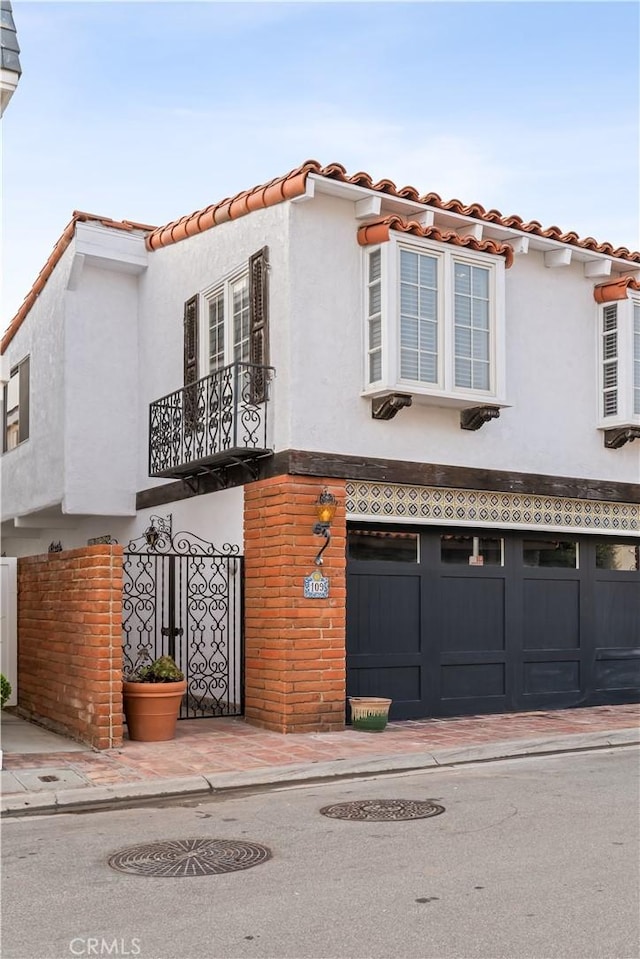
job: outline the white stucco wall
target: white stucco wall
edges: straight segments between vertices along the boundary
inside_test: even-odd
[[[136,474],[138,370],[137,334],[138,276],[85,266],[77,290],[68,291],[66,298],[64,375],[65,387],[65,480],[63,512],[72,514],[131,515],[135,512]]]
[[[597,366],[596,345],[597,313],[592,289],[598,281],[584,277],[582,263],[547,269],[540,251],[516,257],[513,267],[506,272],[506,343],[507,399],[512,405],[476,432],[460,430],[458,410],[415,403],[388,422],[371,419],[371,401],[360,396],[363,376],[363,310],[362,251],[357,243],[353,204],[321,195],[312,202],[291,207],[290,307],[291,347],[290,441],[292,448],[480,468],[632,482],[640,481],[640,450],[636,441],[616,451],[604,449],[602,433],[597,428]]]
[[[46,553],[51,542],[60,542],[64,550],[86,546],[89,539],[100,536],[110,535],[126,548],[128,542],[142,535],[150,524],[152,514],[166,520],[170,514],[174,534],[180,531],[190,532],[215,545],[219,551],[227,544],[243,549],[243,516],[244,492],[241,486],[140,511],[132,518],[96,516],[64,517],[65,526],[60,526],[47,530],[45,535],[26,538],[5,538],[2,543],[2,549],[10,556],[22,556]]]
[[[30,359],[30,427],[28,440],[1,456],[2,490],[2,520],[60,502],[64,484],[64,427],[63,412],[64,352],[64,295],[72,260],[71,251],[67,250],[21,326],[10,343],[3,358],[8,371],[28,355]]]

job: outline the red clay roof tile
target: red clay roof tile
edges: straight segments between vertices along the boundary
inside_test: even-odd
[[[494,209],[488,211],[479,203],[466,205],[456,198],[446,202],[436,193],[431,192],[421,196],[414,186],[397,187],[393,181],[385,179],[375,182],[366,171],[349,175],[341,164],[333,163],[323,167],[316,160],[309,160],[285,175],[190,215],[186,222],[198,224],[198,232],[261,208],[269,207],[287,199],[305,194],[307,177],[312,174],[358,186],[391,196],[422,203],[444,211],[470,217],[622,259],[640,263],[640,252],[632,252],[626,247],[615,248],[609,243],[599,243],[591,237],[582,240],[574,231],[564,232],[557,225],[544,229],[538,220],[526,222],[516,215],[504,216]],[[187,234],[175,228],[186,218],[182,218],[154,231],[147,239],[148,249],[156,249],[193,234],[190,228]]]
[[[424,226],[415,221],[406,221],[397,215],[393,215],[360,227],[357,234],[359,244],[363,246],[386,242],[390,237],[390,230],[398,231],[455,245],[505,256],[507,269],[512,265],[514,256],[513,249],[508,243],[502,243],[493,239],[479,240],[472,236],[461,236],[454,231],[443,231],[434,226]]]
[[[618,278],[609,280],[597,285],[594,289],[594,297],[596,302],[600,304],[625,299],[627,298],[629,289],[636,291],[640,291],[640,282],[635,277],[628,275],[624,275]]]
[[[598,243],[592,236],[581,240],[574,231],[563,233],[557,225],[544,229],[536,219],[525,223],[518,215],[504,216],[495,209],[487,210],[479,204],[464,205],[458,198],[444,202],[439,195],[432,192],[421,196],[414,186],[397,187],[393,181],[385,179],[375,182],[368,173],[362,171],[349,176],[341,164],[333,163],[323,167],[316,160],[309,160],[287,174],[243,192],[157,228],[125,221],[116,221],[77,212],[61,236],[22,305],[5,333],[0,345],[0,352],[4,351],[41,291],[56,264],[71,241],[77,220],[95,220],[117,229],[140,229],[149,233],[146,239],[147,248],[152,251],[177,242],[225,222],[304,194],[309,174],[358,186],[393,197],[402,198],[458,214],[553,240],[634,263],[640,263],[640,252],[632,252],[626,247],[615,248],[609,243]],[[471,237],[459,238],[446,241],[472,246]],[[497,241],[483,241],[501,246]]]

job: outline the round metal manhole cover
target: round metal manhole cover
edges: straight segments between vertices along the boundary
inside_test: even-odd
[[[112,855],[108,860],[109,866],[115,870],[132,875],[175,878],[222,874],[247,869],[271,859],[271,851],[261,844],[239,840],[200,838],[191,838],[141,844],[128,847]]]
[[[444,807],[431,801],[407,800],[400,799],[386,800],[377,800],[363,800],[340,803],[327,806],[320,809],[321,814],[332,818],[361,821],[398,821],[420,819],[436,816],[444,812]]]

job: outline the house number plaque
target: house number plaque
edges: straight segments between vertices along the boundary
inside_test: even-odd
[[[304,578],[304,598],[328,598],[329,594],[329,578],[322,575],[321,571],[317,570]]]

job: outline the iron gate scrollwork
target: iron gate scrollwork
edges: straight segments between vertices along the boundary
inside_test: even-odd
[[[181,710],[180,718],[242,715],[243,709],[243,559],[237,546],[224,545],[220,551],[212,544],[191,533],[157,530],[152,527],[145,535],[128,543],[123,558],[123,651],[125,676],[141,658],[171,655],[184,673],[189,686]]]

